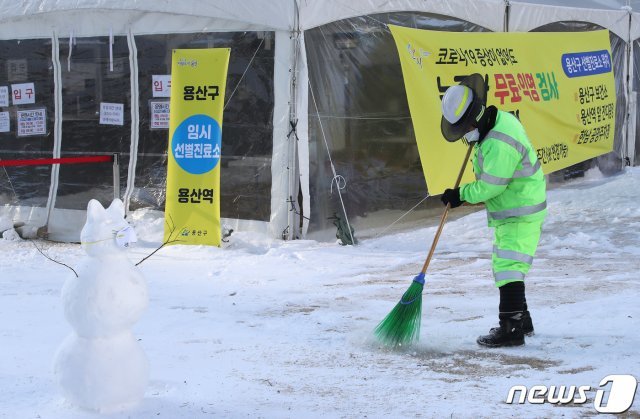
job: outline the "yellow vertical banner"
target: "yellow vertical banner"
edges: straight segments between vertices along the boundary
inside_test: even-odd
[[[406,91],[424,173],[430,194],[438,194],[452,186],[465,154],[466,147],[462,142],[448,143],[440,132],[441,99],[446,89],[473,73],[480,73],[488,86],[487,104],[515,114],[525,127],[528,136],[535,148],[543,170],[546,174],[611,151],[615,134],[616,92],[608,31],[552,33],[540,32],[531,33],[449,32],[423,30],[389,25],[399,53]],[[472,167],[468,164],[463,183],[473,180]]]
[[[211,49],[173,49],[172,58],[171,88],[167,178],[165,214],[165,241],[177,238],[181,244],[205,245],[220,246],[221,240],[220,215],[220,170],[222,127],[225,92],[230,49],[226,48],[215,48]]]

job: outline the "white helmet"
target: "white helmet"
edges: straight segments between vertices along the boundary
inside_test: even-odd
[[[465,78],[459,85],[450,86],[446,91],[442,99],[442,108],[441,131],[445,139],[450,142],[454,142],[460,139],[470,130],[472,126],[477,125],[484,113],[486,102],[486,93],[487,89],[483,78],[479,73],[475,73]]]
[[[474,97],[473,91],[469,87],[461,85],[454,85],[447,89],[442,100],[442,109],[443,117],[451,124],[457,123],[463,116],[471,104]]]

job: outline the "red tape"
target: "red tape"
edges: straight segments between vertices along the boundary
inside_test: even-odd
[[[107,162],[112,162],[114,158],[112,155],[103,155],[99,156],[70,157],[58,158],[27,159],[15,160],[0,160],[0,167],[7,166],[30,166],[41,165],[64,164],[90,163]]]

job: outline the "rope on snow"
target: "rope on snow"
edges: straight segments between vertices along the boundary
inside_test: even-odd
[[[415,205],[396,220],[380,232],[376,234],[374,238],[377,238],[387,231],[402,219],[414,210],[426,200],[430,195],[428,192],[427,195]]]

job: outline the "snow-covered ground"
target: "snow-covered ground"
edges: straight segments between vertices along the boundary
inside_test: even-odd
[[[64,318],[60,292],[71,271],[42,257],[30,241],[0,239],[0,418],[62,418],[337,417],[456,417],[581,417],[595,415],[594,396],[601,380],[609,374],[631,374],[640,379],[640,167],[607,179],[592,174],[549,191],[549,211],[536,261],[527,279],[527,297],[537,333],[521,348],[483,349],[474,340],[497,322],[498,293],[490,275],[491,234],[483,210],[448,222],[430,267],[425,288],[421,343],[403,352],[383,350],[371,337],[372,328],[391,310],[420,268],[434,234],[435,226],[365,239],[356,248],[307,240],[283,242],[236,232],[224,248],[168,246],[139,266],[148,281],[150,304],[134,331],[150,361],[150,382],[142,404],[128,412],[102,415],[82,410],[65,401],[51,374],[55,352],[71,328]],[[587,404],[505,404],[513,385],[592,386]],[[141,212],[133,217],[140,241],[128,254],[134,263],[153,251],[162,238],[162,221]],[[48,255],[71,266],[78,266],[85,255],[79,245],[35,241]],[[627,414],[640,415],[640,403],[637,399]]]

